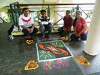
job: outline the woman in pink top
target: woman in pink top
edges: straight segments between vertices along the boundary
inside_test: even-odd
[[[78,41],[80,37],[81,39],[82,40],[86,40],[87,38],[88,32],[85,19],[81,17],[81,12],[79,11],[76,12],[76,17],[73,23],[74,28],[74,32],[71,36],[71,41]]]

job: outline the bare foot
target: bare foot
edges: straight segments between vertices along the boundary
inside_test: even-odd
[[[45,35],[43,35],[42,38],[43,40],[45,37]]]
[[[48,35],[48,38],[51,38],[51,35]]]
[[[31,38],[31,36],[25,36],[25,38]]]

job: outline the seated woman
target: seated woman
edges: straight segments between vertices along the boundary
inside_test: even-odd
[[[23,32],[26,39],[30,38],[29,39],[31,38],[31,35],[33,35],[37,33],[38,31],[38,29],[34,27],[33,17],[29,15],[29,9],[27,8],[23,8],[23,13],[24,14],[20,15],[19,20],[19,24],[22,28],[22,32]]]
[[[73,19],[70,15],[70,10],[68,10],[67,9],[66,14],[63,19],[64,23],[62,28],[61,26],[58,30],[61,34],[61,36],[68,36],[70,31],[71,31],[71,27],[73,23]]]
[[[48,40],[50,40],[52,31],[52,26],[50,20],[50,18],[46,16],[46,11],[44,10],[39,11],[41,12],[41,17],[39,18],[39,22],[40,28],[39,29],[42,35],[42,39],[45,39],[45,31],[48,31]]]
[[[81,17],[81,14],[83,14],[79,11],[76,12],[76,17],[73,23],[74,28],[74,32],[71,36],[71,41],[78,41],[79,39],[80,37],[82,41],[83,39],[85,41],[87,38],[88,32],[85,19]]]

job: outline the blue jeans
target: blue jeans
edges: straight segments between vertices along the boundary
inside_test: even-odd
[[[39,29],[42,35],[45,35],[45,32],[48,31],[48,35],[51,35],[52,31],[52,26],[50,25],[44,25],[45,30],[42,30],[41,26]]]
[[[88,32],[87,32],[84,34],[79,35],[82,37],[77,37],[76,35],[72,34],[70,38],[71,38],[71,41],[78,41],[79,38],[81,38],[81,40],[85,41],[87,38]]]
[[[61,27],[57,30],[60,32],[61,36],[69,36],[69,32],[68,31],[64,31],[63,28],[64,27]]]

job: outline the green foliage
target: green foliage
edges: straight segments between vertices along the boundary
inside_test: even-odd
[[[12,17],[11,13],[5,13],[6,16],[1,17],[7,22],[12,22]]]
[[[71,15],[74,19],[76,14],[76,9],[73,7],[72,7],[71,11]]]
[[[37,14],[36,12],[37,16],[35,18],[35,22],[38,22],[41,15],[39,10],[38,12],[37,10]]]
[[[11,13],[7,13],[8,15],[9,22],[13,22],[12,16]]]

